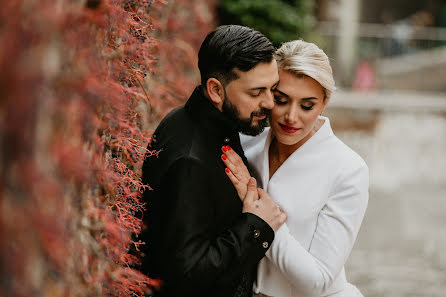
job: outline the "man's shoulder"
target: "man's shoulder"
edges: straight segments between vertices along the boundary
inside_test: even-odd
[[[173,110],[165,116],[156,129],[153,135],[153,139],[152,146],[157,149],[164,150],[172,148],[174,152],[182,152],[188,149],[188,144],[190,144],[192,136],[195,132],[197,125],[183,106],[181,106]]]
[[[162,172],[175,164],[188,162],[192,164],[198,162],[205,148],[200,149],[206,142],[202,139],[199,125],[185,109],[183,105],[173,110],[165,116],[156,129],[154,133],[152,142],[148,149],[157,152],[156,156],[147,157],[144,164],[143,171],[151,168],[151,171],[163,168]]]
[[[160,133],[160,131],[171,128],[183,127],[192,124],[192,121],[185,108],[185,106],[179,106],[170,111],[167,115],[165,115],[158,125],[154,134]]]

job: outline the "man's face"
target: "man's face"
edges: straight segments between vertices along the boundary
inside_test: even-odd
[[[278,70],[276,61],[274,59],[270,62],[261,63],[252,69],[246,72],[242,72],[237,69],[233,70],[238,74],[239,78],[232,81],[225,87],[225,95],[222,107],[223,113],[238,124],[240,132],[249,135],[256,135],[262,132],[267,123],[269,114],[274,105],[273,96],[273,91],[279,81]]]

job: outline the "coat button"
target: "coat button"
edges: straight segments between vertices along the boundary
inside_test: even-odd
[[[230,138],[229,137],[225,137],[227,138],[224,138],[224,143],[229,143],[230,142]]]
[[[268,242],[263,242],[262,247],[263,245],[263,248],[267,249],[269,245]]]
[[[254,238],[258,238],[260,235],[260,231],[256,229],[255,229],[253,234]]]

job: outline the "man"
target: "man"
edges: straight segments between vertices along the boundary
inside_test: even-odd
[[[247,195],[242,203],[226,174],[224,165],[220,159],[223,149],[234,149],[246,162],[241,145],[238,132],[255,135],[261,132],[266,125],[268,111],[274,106],[272,91],[278,83],[277,63],[273,58],[274,48],[268,39],[259,32],[240,26],[231,25],[219,27],[205,38],[198,54],[202,85],[196,88],[184,107],[180,107],[166,116],[156,130],[150,149],[161,150],[159,157],[147,157],[143,167],[143,181],[154,189],[143,193],[148,206],[147,217],[147,229],[143,236],[147,244],[146,255],[142,268],[150,277],[162,279],[163,283],[160,290],[154,292],[154,296],[252,296],[252,287],[256,266],[269,247],[274,237],[274,232],[287,218],[269,196],[258,197],[254,179],[248,187]]]

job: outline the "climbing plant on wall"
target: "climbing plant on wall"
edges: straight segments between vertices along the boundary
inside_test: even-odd
[[[141,296],[152,287],[161,284],[158,280],[151,280],[136,269],[141,255],[138,249],[144,244],[137,237],[143,227],[142,214],[150,208],[141,199],[141,191],[150,187],[140,183],[141,167],[144,157],[153,157],[159,152],[146,150],[153,129],[160,117],[185,100],[184,96],[194,83],[196,75],[188,75],[192,68],[190,60],[181,58],[194,52],[198,41],[213,25],[213,18],[203,19],[197,12],[204,10],[197,5],[209,5],[202,0],[193,5],[186,1],[176,1],[177,8],[161,0],[49,0],[29,1],[5,0],[0,11],[0,161],[0,291],[6,296]],[[176,17],[185,3],[194,8],[191,14],[196,23]],[[180,36],[180,29],[186,22],[199,28],[195,36]],[[162,53],[184,52],[176,67]],[[177,43],[172,46],[164,37],[169,31]],[[167,19],[162,16],[166,7],[172,12]]]

